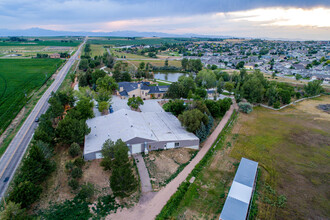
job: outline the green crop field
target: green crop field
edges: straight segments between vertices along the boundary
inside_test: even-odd
[[[21,46],[25,46],[23,47],[30,46],[61,46],[74,47],[78,46],[81,42],[82,41],[72,40],[71,40],[67,42],[63,42],[60,40],[54,40],[52,41],[49,40],[45,41],[32,41],[18,42],[0,41],[0,46],[14,47]]]
[[[61,65],[63,61],[59,59],[2,59],[0,62],[0,133],[1,135],[22,108],[28,101],[32,92],[40,88],[52,75],[56,70]]]

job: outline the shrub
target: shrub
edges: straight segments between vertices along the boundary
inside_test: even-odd
[[[76,159],[73,164],[78,167],[81,168],[85,165],[85,163],[84,159],[83,159],[80,157]]]
[[[177,116],[181,114],[186,108],[186,107],[183,100],[175,99],[177,100],[172,101],[171,99],[167,104],[166,102],[163,106],[163,108],[166,112],[170,112],[174,115]]]
[[[83,173],[81,168],[77,167],[73,169],[71,173],[72,178],[78,179],[76,178],[81,178]]]
[[[237,105],[239,105],[240,112],[241,111],[247,114],[251,113],[253,111],[253,107],[250,103],[246,102],[242,103],[244,102],[241,102]]]
[[[86,184],[85,184],[81,186],[81,190],[79,192],[77,196],[78,199],[85,200],[90,200],[94,195],[95,189],[93,184],[89,183],[88,183]]]
[[[74,165],[71,161],[68,161],[67,163],[66,161],[65,168],[67,171],[72,171],[72,170],[74,166]]]
[[[78,189],[79,185],[79,182],[75,179],[71,179],[68,183],[69,186],[74,190]]]
[[[25,209],[21,209],[20,204],[17,204],[13,202],[9,201],[5,207],[4,209],[0,209],[0,219],[3,220],[20,220],[33,219],[29,217],[28,217],[25,212]]]
[[[81,150],[79,144],[75,143],[72,143],[69,149],[69,153],[72,158],[77,156],[81,154]]]
[[[280,102],[278,101],[277,100],[274,104],[274,108],[278,109],[279,107],[280,109]]]

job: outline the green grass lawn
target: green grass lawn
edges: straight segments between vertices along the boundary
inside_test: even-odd
[[[31,96],[32,92],[40,88],[52,75],[56,70],[61,65],[63,61],[59,59],[2,59],[0,62],[0,133],[1,135],[6,128],[10,123],[12,119],[16,116],[21,109],[27,102]]]
[[[256,203],[258,207],[256,219],[329,219],[330,215],[329,190],[329,180],[330,134],[329,117],[325,113],[321,118],[316,109],[314,110],[310,103],[303,105],[305,101],[295,106],[279,111],[274,111],[258,107],[249,115],[241,114],[231,133],[227,137],[225,144],[221,149],[217,150],[211,160],[196,177],[195,183],[191,184],[183,199],[172,216],[175,219],[218,219],[236,170],[239,160],[243,157],[258,161],[261,169],[257,193],[258,199]],[[330,97],[326,96],[312,101],[317,107],[317,102],[330,103]],[[307,112],[307,107],[312,109]]]

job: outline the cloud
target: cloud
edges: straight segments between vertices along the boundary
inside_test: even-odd
[[[313,38],[329,38],[330,34],[329,27],[330,2],[325,0],[219,0],[119,0],[16,0],[0,0],[0,28],[17,29],[36,27],[46,28],[56,30],[81,31],[113,31],[120,30],[153,31],[173,33],[190,33],[255,37],[298,37],[302,35]]]

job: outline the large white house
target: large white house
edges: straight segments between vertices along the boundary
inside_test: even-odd
[[[125,109],[122,109],[111,114],[102,116],[87,120],[87,125],[91,128],[91,132],[85,137],[84,156],[84,160],[90,160],[102,158],[101,150],[104,142],[108,139],[110,139],[115,142],[119,139],[123,140],[128,145],[130,154],[140,153],[143,152],[147,153],[152,150],[176,148],[181,147],[186,147],[195,149],[199,149],[199,138],[192,133],[186,131],[181,125],[178,119],[170,113],[166,112],[138,112]]]

